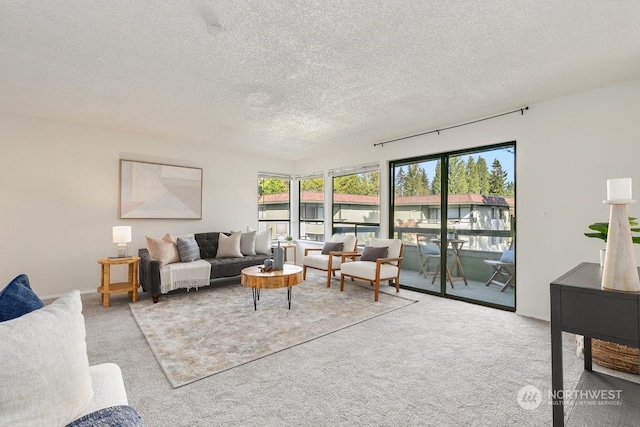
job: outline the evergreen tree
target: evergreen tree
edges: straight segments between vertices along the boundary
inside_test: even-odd
[[[404,189],[406,176],[402,167],[401,166],[396,174],[395,183],[395,196],[398,197],[404,196]]]
[[[461,157],[450,157],[449,164],[449,175],[448,188],[449,194],[467,194],[469,190],[465,169],[465,164]]]
[[[436,162],[434,177],[431,184],[431,193],[437,195],[441,194],[441,169],[442,169],[440,160],[437,160],[437,164]]]
[[[466,173],[468,185],[468,190],[469,194],[480,194],[480,182],[478,174],[478,168],[475,159],[471,156],[467,159],[466,169]]]
[[[490,194],[489,175],[489,170],[485,159],[480,156],[477,161],[477,165],[479,186],[479,194],[487,195]]]
[[[513,182],[511,181],[507,183],[505,190],[505,196],[508,197],[515,197],[515,186]]]
[[[499,160],[495,159],[493,160],[491,173],[489,179],[489,195],[504,196],[505,194],[505,183],[507,175],[507,172],[503,170]]]
[[[408,168],[407,174],[405,178],[404,193],[405,196],[420,196],[429,194],[429,186],[427,174],[423,167],[417,163],[412,163]]]

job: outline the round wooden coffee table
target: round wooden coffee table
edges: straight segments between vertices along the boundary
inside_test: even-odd
[[[254,305],[254,310],[257,310],[257,304],[260,294],[260,289],[280,288],[287,287],[287,297],[289,309],[291,308],[292,287],[303,282],[302,274],[303,268],[297,265],[285,264],[283,270],[273,270],[266,272],[261,271],[262,266],[254,266],[245,268],[241,272],[241,285],[252,288],[252,292]]]

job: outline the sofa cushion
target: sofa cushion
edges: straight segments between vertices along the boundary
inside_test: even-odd
[[[177,246],[181,262],[191,262],[200,259],[200,250],[198,245],[194,238],[187,238],[177,237]]]
[[[158,260],[162,266],[164,265],[176,262],[180,262],[180,257],[177,245],[173,237],[170,233],[166,233],[161,239],[154,238],[146,236],[146,242],[148,251],[151,257]]]
[[[240,248],[241,252],[244,256],[251,256],[256,255],[255,247],[256,233],[258,233],[254,230],[241,234],[240,244]]]
[[[388,247],[380,247],[366,246],[363,250],[362,255],[360,259],[362,261],[369,261],[376,262],[377,259],[382,258],[386,258],[388,251]]]
[[[65,425],[78,417],[90,403],[94,395],[86,350],[84,321],[79,291],[71,291],[49,305],[14,319],[0,323],[0,359],[2,366],[0,373],[0,403],[2,423],[6,425],[39,425],[48,426]]]
[[[0,322],[2,322],[19,317],[34,310],[41,309],[44,305],[40,299],[32,290],[27,276],[21,273],[11,281],[0,293]]]
[[[270,228],[256,234],[255,247],[256,254],[267,255],[271,255],[271,241],[272,229]]]
[[[216,258],[230,258],[243,257],[240,247],[241,232],[236,232],[228,236],[223,233],[220,233],[218,244],[218,248]]]

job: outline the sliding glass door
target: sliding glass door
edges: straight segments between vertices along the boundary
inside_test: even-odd
[[[405,245],[401,285],[413,289],[511,310],[515,308],[515,142],[470,150],[393,162],[391,167],[393,192],[393,234],[402,239]]]

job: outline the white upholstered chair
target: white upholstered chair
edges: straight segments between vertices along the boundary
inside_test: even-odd
[[[361,254],[359,260],[351,262],[343,262],[341,269],[340,290],[344,291],[344,281],[345,277],[350,277],[352,281],[357,279],[369,282],[374,286],[374,301],[378,301],[380,281],[392,280],[395,282],[396,292],[399,292],[399,280],[402,257],[403,245],[400,239],[386,239],[374,238]]]
[[[327,272],[327,287],[330,287],[331,275],[335,276],[335,271],[340,270],[343,259],[342,255],[345,254],[345,259],[349,259],[348,254],[352,254],[356,253],[357,240],[356,236],[334,234],[329,242],[325,242],[323,248],[306,248],[304,253],[303,264],[303,280],[306,280],[306,275],[308,267],[309,268]]]

